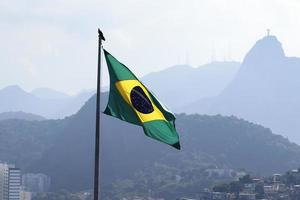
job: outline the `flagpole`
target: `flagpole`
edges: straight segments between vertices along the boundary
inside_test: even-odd
[[[100,175],[99,171],[100,161],[100,88],[101,84],[100,80],[101,76],[101,56],[102,40],[105,41],[103,34],[99,28],[98,30],[98,60],[97,77],[97,81],[96,108],[96,121],[95,140],[95,153],[94,172],[94,200],[99,200],[99,191],[100,193],[99,185]]]

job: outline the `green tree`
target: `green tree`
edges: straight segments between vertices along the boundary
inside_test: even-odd
[[[243,188],[241,183],[238,181],[234,181],[230,183],[229,186],[229,191],[232,193],[239,194],[242,189]]]
[[[230,185],[229,187],[229,185],[225,183],[220,183],[222,184],[219,184],[213,187],[213,191],[216,192],[227,192],[225,193],[229,192]]]
[[[242,184],[253,183],[253,181],[249,174],[248,174],[244,176],[240,178],[239,177],[239,182]]]

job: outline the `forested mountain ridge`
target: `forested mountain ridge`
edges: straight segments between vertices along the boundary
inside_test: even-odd
[[[105,115],[101,115],[101,170],[103,185],[108,186],[118,180],[135,179],[137,173],[141,172],[159,174],[157,166],[165,166],[173,169],[184,178],[184,172],[195,169],[218,168],[236,169],[241,168],[257,173],[268,174],[283,171],[300,166],[300,147],[290,142],[281,136],[272,134],[270,129],[233,117],[178,114],[176,122],[176,126],[180,135],[182,150],[178,151],[166,145],[151,139],[145,136],[141,127],[129,124]],[[52,190],[58,190],[64,188],[75,191],[92,188],[92,184],[94,149],[95,100],[93,96],[80,110],[77,114],[62,120],[47,120],[40,122],[32,122],[20,120],[8,120],[0,121],[0,132],[1,160],[6,160],[17,164],[25,172],[40,172],[50,175],[52,179]]]
[[[13,119],[19,119],[31,121],[40,121],[45,120],[45,118],[41,116],[29,113],[21,112],[23,111],[20,111],[16,112],[6,112],[0,113],[0,120]]]

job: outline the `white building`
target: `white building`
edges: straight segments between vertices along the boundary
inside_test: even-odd
[[[5,163],[0,163],[0,200],[20,200],[20,194],[21,180],[20,169],[14,167],[16,166]]]
[[[3,163],[0,163],[0,200],[4,200],[7,199],[8,189],[8,165]]]
[[[8,170],[8,200],[20,200],[20,196],[21,182],[21,173],[19,168],[11,167],[9,167]]]

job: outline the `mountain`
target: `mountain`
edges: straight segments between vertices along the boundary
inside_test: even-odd
[[[14,85],[13,86],[9,86],[4,88],[0,91],[0,97],[1,101],[0,108],[0,112],[21,111],[25,112],[38,114],[37,109],[33,106],[35,105],[39,105],[41,100],[37,97],[32,95],[31,94],[26,92],[18,86]]]
[[[69,116],[76,113],[84,104],[87,100],[95,94],[95,91],[93,90],[84,90],[75,96],[70,96],[69,98],[65,99],[66,101],[65,105],[56,111],[57,112],[53,114],[51,118],[64,118],[65,116]]]
[[[296,133],[300,130],[300,125],[298,121],[300,117],[300,83],[299,75],[300,73],[300,58],[286,56],[281,44],[275,36],[266,36],[257,42],[246,55],[240,68],[234,80],[225,88],[221,94],[216,97],[203,99],[194,102],[180,109],[189,113],[233,115],[240,117],[253,122],[258,123],[271,128],[274,132],[279,133],[300,144],[300,135]]]
[[[16,119],[0,120],[0,161],[6,161],[10,163],[14,163],[21,168],[23,172],[35,162],[41,160],[45,151],[55,144],[54,140],[63,128],[67,121],[67,117],[65,120],[55,120],[33,121],[24,120]]]
[[[281,136],[272,134],[270,130],[261,126],[233,117],[190,115],[181,114],[177,116],[176,126],[180,135],[182,150],[178,151],[168,146],[146,137],[141,127],[129,124],[105,115],[101,115],[101,178],[103,187],[109,187],[108,191],[115,191],[110,188],[119,181],[134,180],[136,176],[142,172],[157,181],[166,175],[174,173],[170,178],[177,174],[181,177],[183,182],[178,183],[186,190],[189,186],[188,182],[191,172],[195,178],[204,173],[204,169],[210,168],[235,169],[241,168],[262,174],[269,174],[300,166],[300,147],[290,142]],[[94,149],[95,97],[93,97],[74,115],[61,120],[30,121],[20,120],[0,120],[0,159],[15,163],[25,172],[40,172],[50,175],[52,179],[52,190],[58,190],[64,188],[74,191],[92,188],[92,184]],[[190,192],[197,191],[201,188],[211,184],[213,179],[204,180]],[[165,185],[162,193],[174,191]],[[108,94],[105,94],[102,101],[102,110]],[[159,188],[163,185],[168,183],[159,182]]]
[[[0,113],[0,120],[13,119],[19,119],[31,121],[40,121],[45,120],[45,118],[41,116],[29,113],[27,113],[19,111],[20,112],[8,112]]]
[[[70,98],[70,96],[61,92],[48,88],[37,88],[30,92],[34,95],[42,99],[61,99]]]
[[[37,89],[30,93],[25,91],[18,86],[9,86],[0,90],[0,97],[1,101],[0,106],[0,112],[17,112],[21,111],[38,115],[48,118],[63,118],[72,114],[76,113],[84,104],[94,93],[93,91],[84,91],[79,94],[75,96],[69,96],[59,92],[50,89],[44,88]]]
[[[176,111],[177,108],[197,100],[203,97],[209,97],[217,95],[223,90],[225,85],[232,80],[239,67],[239,63],[235,62],[212,62],[212,63],[200,66],[196,68],[186,65],[182,65],[174,66],[162,71],[151,73],[143,77],[142,76],[142,81],[151,88],[166,105]],[[74,97],[55,90],[47,88],[38,88],[28,93],[18,86],[9,86],[0,90],[0,99],[2,99],[0,106],[0,112],[15,112],[19,111],[36,114],[51,119],[62,118],[76,113],[79,109],[96,91],[83,91]]]
[[[221,92],[225,87],[234,77],[239,68],[240,63],[236,62],[212,62],[212,63],[200,66],[196,68],[192,67],[188,65],[180,65],[174,66],[162,71],[151,73],[141,78],[141,79],[145,85],[149,86],[150,89],[169,107],[173,110],[175,110],[179,107],[195,101],[201,98],[215,96],[221,93]]]

